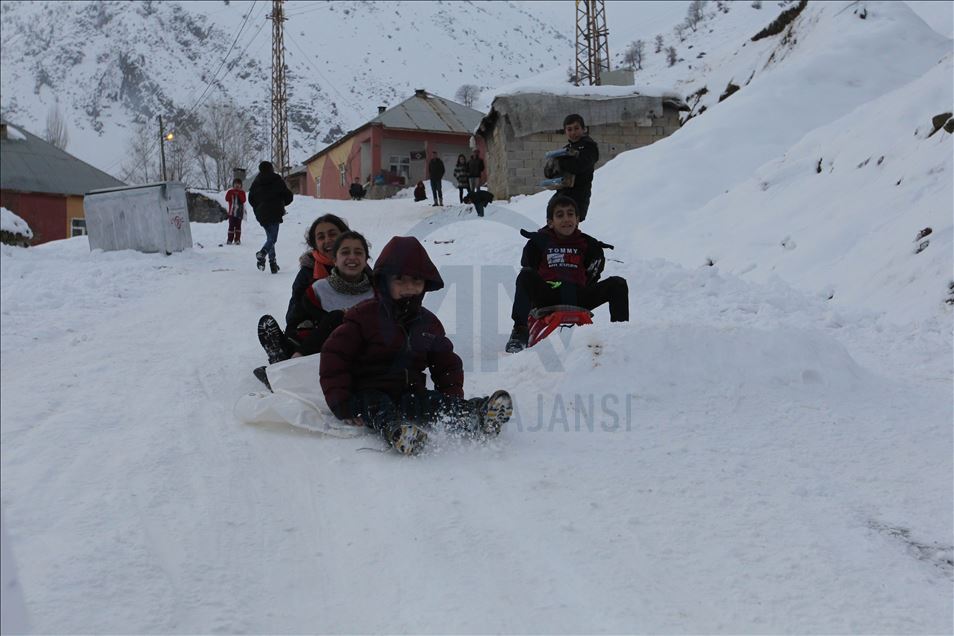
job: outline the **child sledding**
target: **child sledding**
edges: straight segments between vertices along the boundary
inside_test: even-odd
[[[438,318],[422,306],[424,293],[443,288],[443,280],[419,241],[412,237],[394,237],[383,249],[373,269],[372,280],[375,297],[359,304],[346,312],[342,323],[323,344],[320,357],[320,383],[327,405],[339,419],[376,430],[398,451],[404,454],[416,454],[427,440],[428,429],[439,424],[449,431],[478,438],[496,436],[512,414],[512,401],[507,391],[497,391],[488,397],[463,399],[463,365]],[[424,370],[429,372],[434,388],[428,389]]]
[[[547,205],[547,225],[536,232],[520,231],[528,240],[523,250],[521,261],[522,268],[516,279],[512,318],[515,323],[505,350],[511,353],[519,352],[531,344],[531,322],[546,321],[535,334],[539,340],[560,324],[587,324],[589,317],[580,314],[609,302],[610,318],[612,322],[629,321],[628,288],[625,279],[615,276],[599,280],[605,264],[603,249],[609,246],[580,231],[576,202],[568,196],[556,196]],[[547,320],[548,313],[562,312],[557,317],[560,321]],[[541,308],[555,308],[549,312]]]

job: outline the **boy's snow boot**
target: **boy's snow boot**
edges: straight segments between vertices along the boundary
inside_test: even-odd
[[[513,412],[513,403],[510,394],[503,390],[497,390],[489,397],[482,400],[482,404],[478,408],[477,413],[479,430],[489,436],[498,436],[503,424],[510,420]]]
[[[276,320],[271,315],[265,315],[260,318],[258,325],[258,335],[260,342],[268,357],[269,364],[273,364],[288,359],[288,355],[285,349],[285,336]]]
[[[393,448],[404,455],[414,455],[421,451],[428,438],[427,432],[422,428],[413,424],[402,424],[390,430],[389,441]]]
[[[269,391],[272,391],[269,380],[268,380],[265,366],[261,366],[253,369],[253,375],[268,388]]]
[[[266,259],[266,255],[264,251],[260,251],[256,253],[257,267],[260,271],[264,271]]]
[[[280,270],[280,269],[276,261],[272,260],[271,262],[270,260],[270,270],[272,274],[277,274]]]
[[[512,331],[510,337],[504,350],[509,353],[515,353],[526,349],[529,339],[529,329],[525,326],[515,326]]]

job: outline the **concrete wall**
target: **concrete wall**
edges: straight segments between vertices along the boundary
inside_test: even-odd
[[[507,117],[498,118],[487,141],[485,160],[488,170],[488,188],[498,198],[507,198],[521,194],[531,194],[544,190],[537,184],[544,179],[543,170],[546,152],[562,148],[568,141],[562,132],[545,132],[516,137]],[[599,146],[600,156],[597,169],[622,152],[648,145],[673,133],[680,127],[678,110],[672,107],[665,106],[662,117],[640,122],[632,121],[590,126],[589,133]]]

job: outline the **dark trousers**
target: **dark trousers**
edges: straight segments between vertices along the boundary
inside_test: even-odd
[[[479,201],[475,198],[474,198],[473,202],[476,212],[479,217],[484,217],[485,205],[483,202]]]
[[[512,317],[515,326],[527,326],[527,320],[531,309],[562,304],[579,306],[591,310],[609,302],[610,318],[612,322],[629,321],[628,286],[624,278],[616,276],[582,287],[571,283],[564,282],[555,290],[543,279],[537,271],[529,268],[523,268],[516,279],[515,295],[512,312]]]
[[[264,225],[263,228],[266,234],[266,240],[260,251],[266,254],[271,262],[276,261],[275,244],[277,241],[280,225],[281,224],[276,223],[274,224]]]
[[[441,205],[443,201],[442,188],[442,180],[438,178],[438,179],[431,178],[430,183],[432,191],[432,196],[435,203],[441,203]]]
[[[469,187],[458,184],[459,198],[459,203],[463,204],[465,195],[465,192],[469,193]]]
[[[230,216],[228,219],[228,225],[227,242],[230,244],[240,242],[241,238],[242,219],[237,216]]]
[[[380,432],[386,437],[396,428],[403,424],[416,424],[425,428],[429,428],[439,423],[445,431],[457,433],[474,434],[478,431],[477,412],[477,400],[467,400],[435,391],[426,391],[419,393],[404,393],[396,400],[384,392],[372,390],[358,392],[352,396],[353,412],[371,428]]]

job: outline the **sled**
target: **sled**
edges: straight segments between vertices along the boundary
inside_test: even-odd
[[[575,175],[571,174],[563,174],[560,163],[560,159],[564,157],[574,157],[578,155],[578,151],[564,148],[559,150],[550,151],[545,154],[546,162],[544,166],[544,175],[546,178],[540,182],[540,186],[546,189],[551,189],[555,190],[574,187]]]
[[[529,335],[528,348],[533,346],[545,338],[558,328],[592,324],[592,313],[585,308],[571,305],[555,305],[531,310],[528,320]]]

